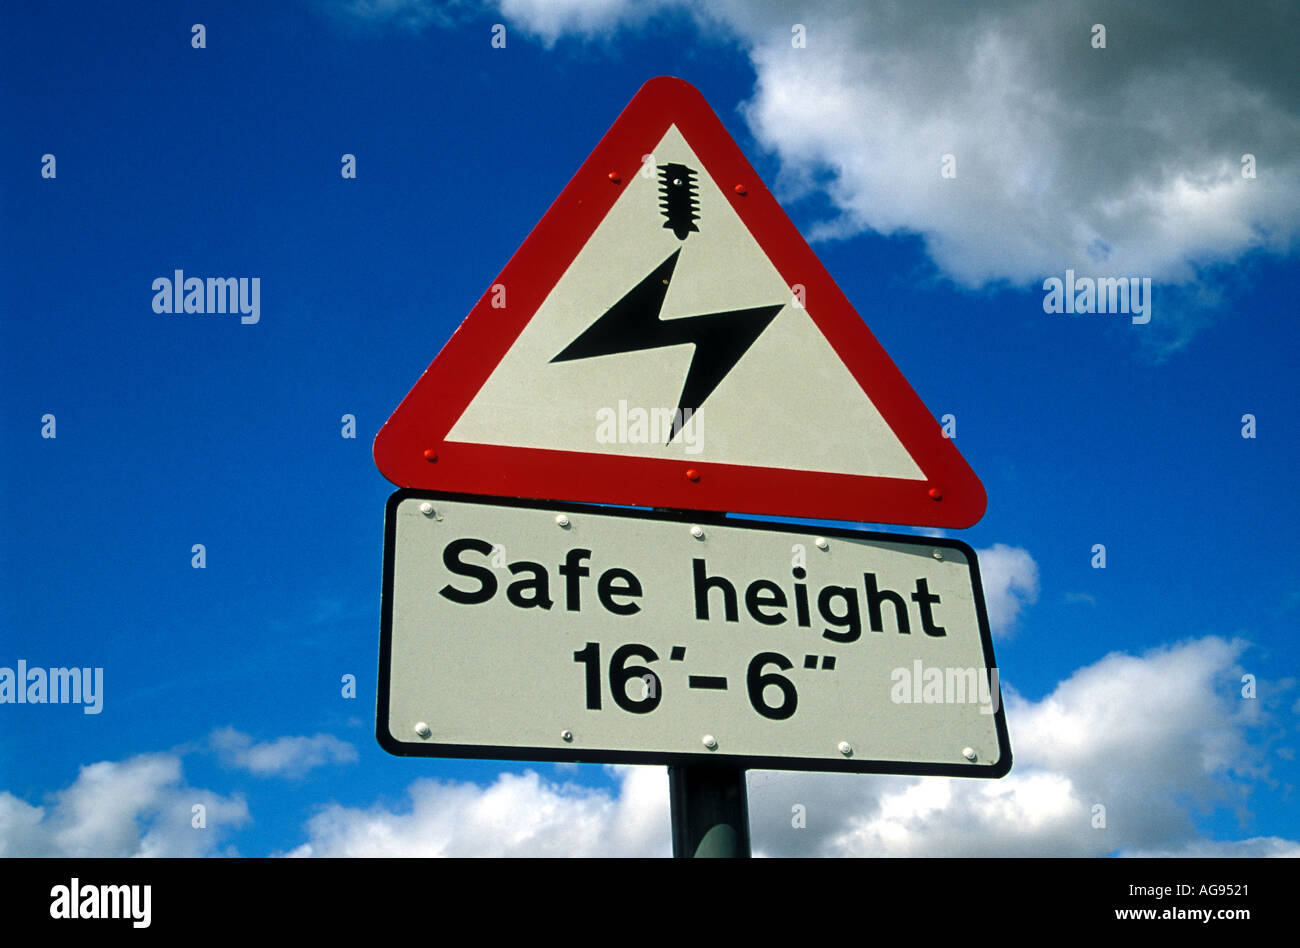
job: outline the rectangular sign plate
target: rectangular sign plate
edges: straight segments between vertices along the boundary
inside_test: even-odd
[[[960,541],[738,520],[719,516],[523,501],[399,490],[387,502],[377,738],[393,754],[492,759],[642,763],[716,763],[747,768],[999,777],[1010,771],[1011,755],[975,553]]]

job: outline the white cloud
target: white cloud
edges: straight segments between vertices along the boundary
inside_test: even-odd
[[[1191,842],[1179,848],[1153,851],[1140,851],[1123,854],[1134,857],[1169,857],[1192,858],[1214,857],[1235,858],[1266,858],[1277,857],[1300,858],[1300,843],[1276,837],[1256,837],[1250,839],[1226,842],[1199,840]]]
[[[1266,776],[1246,733],[1259,720],[1257,702],[1237,701],[1238,657],[1244,644],[1210,637],[1151,651],[1143,655],[1112,654],[1074,673],[1041,701],[1029,701],[1007,689],[1007,717],[1016,764],[1011,775],[998,781],[774,772],[751,773],[749,783],[751,826],[757,855],[892,856],[1286,855],[1300,853],[1300,843],[1273,836],[1217,842],[1199,838],[1192,816],[1222,805],[1241,808],[1255,779]],[[490,787],[422,780],[410,785],[406,807],[325,808],[307,823],[307,841],[290,855],[354,856],[491,855],[665,855],[670,851],[666,774],[662,768],[615,768],[621,784],[616,794],[548,781],[530,771],[521,776],[503,774]],[[806,828],[792,827],[793,805],[805,806]],[[1094,828],[1095,805],[1105,806],[1106,828]]]
[[[760,772],[749,775],[750,814],[755,850],[758,855],[948,856],[1050,856],[1149,855],[1300,856],[1300,842],[1276,836],[1214,841],[1200,837],[1194,818],[1225,806],[1246,818],[1250,793],[1269,778],[1262,745],[1249,742],[1251,729],[1269,722],[1260,701],[1239,700],[1241,643],[1208,636],[1135,655],[1113,653],[1073,673],[1040,701],[1026,700],[1002,682],[1015,766],[1002,780]],[[666,856],[670,851],[667,775],[662,767],[615,767],[616,791],[600,790],[544,778],[533,772],[500,775],[490,786],[420,779],[410,785],[402,807],[325,805],[306,823],[306,839],[289,856]],[[223,835],[250,820],[245,800],[187,786],[175,754],[153,754],[84,766],[75,782],[40,807],[0,791],[0,856],[221,855]],[[207,807],[207,830],[191,828],[191,807],[198,802]],[[791,806],[805,807],[806,829],[791,826]],[[1097,805],[1105,807],[1105,828],[1094,827]]]
[[[322,8],[353,24],[413,28],[460,23],[484,5],[514,30],[548,47],[565,37],[610,40],[668,10],[697,23],[701,41],[738,42],[756,73],[755,90],[741,111],[757,141],[780,159],[779,191],[788,202],[816,189],[830,196],[834,213],[811,227],[813,239],[872,233],[919,235],[940,273],[966,288],[1004,282],[1038,291],[1044,279],[1073,268],[1079,276],[1148,277],[1161,287],[1153,310],[1163,346],[1180,347],[1224,299],[1209,271],[1259,250],[1290,254],[1300,233],[1300,105],[1291,60],[1300,37],[1300,21],[1281,4],[1224,5],[1206,0],[1067,0],[1047,5],[1028,0],[942,0],[921,4],[865,4],[857,0],[812,0],[792,8],[783,0],[714,0],[706,5],[670,0],[504,0],[440,5],[427,0],[319,0]],[[1091,46],[1095,22],[1106,26],[1106,49]],[[1243,155],[1254,155],[1257,178],[1242,177]],[[939,174],[945,154],[955,159],[956,178]],[[804,28],[802,49],[791,43],[796,23]]]
[[[259,777],[280,776],[293,778],[302,777],[312,769],[332,763],[338,764],[355,762],[358,758],[357,751],[351,744],[327,734],[319,734],[312,736],[285,736],[269,742],[255,743],[249,735],[228,727],[213,732],[209,740],[223,763],[229,767],[246,770]]]
[[[572,34],[588,39],[595,38],[618,27],[640,24],[661,10],[675,5],[664,0],[640,0],[634,4],[627,0],[498,0],[497,5],[508,23],[519,23],[525,30],[539,38],[549,48],[563,35]]]
[[[586,38],[642,22],[650,13],[670,7],[693,11],[703,31],[740,40],[757,75],[755,93],[742,111],[758,141],[781,159],[780,189],[788,200],[815,188],[828,191],[837,213],[813,229],[812,236],[847,236],[862,232],[919,234],[942,274],[970,288],[1001,281],[1038,290],[1045,278],[1072,268],[1081,275],[1150,277],[1156,283],[1188,285],[1206,267],[1238,261],[1250,251],[1290,252],[1300,229],[1300,123],[1293,63],[1300,23],[1283,5],[1259,4],[1231,7],[1209,2],[1093,0],[864,4],[855,0],[822,0],[791,7],[782,0],[715,0],[702,10],[683,3],[606,0],[498,0],[507,21],[551,44],[567,32]],[[1155,316],[1184,335],[1205,319],[1193,313],[1214,297],[1198,288],[1165,294]],[[1107,26],[1107,49],[1091,48],[1093,23]],[[957,177],[940,177],[941,156],[954,155]],[[1258,178],[1242,178],[1244,154],[1255,155]],[[806,28],[806,48],[791,45],[795,21]]]
[[[46,807],[34,806],[6,792],[0,792],[0,857],[74,857],[199,856],[217,854],[226,832],[249,822],[248,806],[241,796],[226,797],[187,785],[182,778],[180,757],[170,754],[144,754],[119,762],[100,762],[82,767],[76,780],[69,787],[54,794]],[[194,805],[205,807],[205,828],[192,826]]]
[[[412,32],[419,32],[432,25],[446,26],[455,22],[455,13],[465,5],[461,0],[316,0],[321,9],[342,23],[357,25],[370,29],[391,27]]]
[[[1196,262],[1230,259],[1294,233],[1300,207],[1287,191],[1300,173],[1283,129],[1296,127],[1284,103],[1269,99],[1267,82],[1249,81],[1187,7],[1167,11],[1191,30],[1160,32],[1159,14],[1103,4],[972,4],[946,8],[940,16],[928,5],[892,9],[820,4],[808,19],[809,49],[774,42],[775,21],[751,35],[759,88],[746,113],[760,140],[779,153],[788,173],[805,179],[823,168],[832,171],[831,193],[843,213],[840,229],[920,233],[938,266],[957,282],[972,286],[1003,279],[1025,285],[1071,267],[1083,272],[1186,281]],[[1239,158],[1266,141],[1282,180],[1242,179]],[[1108,23],[1109,49],[1089,47],[1089,23]],[[948,181],[939,175],[940,157],[954,155],[958,176]],[[1194,41],[1202,54],[1184,59],[1176,54]]]
[[[1022,608],[1037,601],[1039,590],[1039,580],[1037,564],[1027,550],[996,542],[991,548],[976,550],[991,631],[995,638],[1008,636],[1014,628]]]
[[[1246,732],[1259,720],[1257,702],[1237,700],[1241,644],[1209,636],[1136,656],[1115,653],[1075,672],[1039,702],[1025,700],[1003,683],[1008,726],[1015,761],[1012,773],[997,782],[949,778],[854,777],[802,774],[764,774],[750,792],[755,845],[771,855],[1010,856],[1098,856],[1113,853],[1175,853],[1195,849],[1271,847],[1284,851],[1299,844],[1290,841],[1213,843],[1199,839],[1192,816],[1221,805],[1241,809],[1254,779],[1264,775]],[[792,829],[789,812],[795,802],[807,807],[807,830]],[[1096,805],[1105,807],[1105,828],[1093,827]]]
[[[366,810],[329,804],[307,822],[308,841],[287,855],[300,856],[665,856],[671,853],[668,819],[668,785],[665,769],[652,767],[613,767],[620,781],[618,794],[546,780],[531,770],[521,775],[503,773],[489,786],[419,779],[408,788],[409,807],[398,813],[378,804]]]

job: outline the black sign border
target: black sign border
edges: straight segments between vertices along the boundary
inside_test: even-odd
[[[395,740],[389,732],[389,718],[396,512],[398,505],[407,500],[441,501],[540,510],[550,512],[722,526],[778,532],[805,529],[808,525],[791,522],[746,520],[710,512],[616,507],[552,501],[487,496],[402,488],[388,498],[385,511],[381,632],[376,695],[376,738],[382,749],[396,756],[518,761],[611,764],[722,766],[744,769],[990,778],[1004,777],[1011,769],[1012,757],[999,681],[995,723],[1000,754],[996,766],[867,760],[772,757],[743,755],[552,748],[432,743]],[[822,536],[873,540],[960,551],[970,565],[985,668],[996,668],[976,551],[964,542],[949,538],[934,538],[819,526],[808,530]]]

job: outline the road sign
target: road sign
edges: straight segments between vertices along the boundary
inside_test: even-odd
[[[547,504],[400,490],[387,506],[377,737],[394,754],[497,759],[723,765],[759,768],[999,777],[1009,771],[1011,759],[975,553],[956,540],[801,527],[686,514]]]
[[[952,527],[973,525],[987,507],[984,488],[761,181],[698,91],[678,78],[657,78],[641,89],[376,437],[374,455],[380,471],[398,486],[534,498]]]

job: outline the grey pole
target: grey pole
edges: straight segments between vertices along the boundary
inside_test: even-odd
[[[674,858],[747,858],[751,856],[745,769],[736,767],[689,765],[669,765],[670,805]]]

